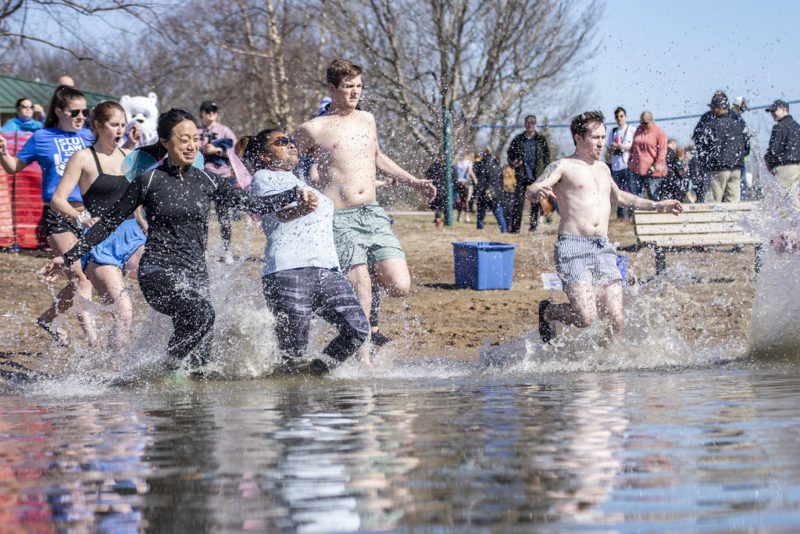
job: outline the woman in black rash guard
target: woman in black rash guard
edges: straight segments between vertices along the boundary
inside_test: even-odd
[[[260,197],[252,196],[226,179],[191,166],[199,149],[199,137],[193,116],[184,110],[172,109],[158,117],[159,143],[145,149],[158,160],[166,154],[167,158],[159,167],[141,174],[134,179],[119,202],[88,231],[75,246],[62,256],[55,258],[41,270],[46,280],[54,280],[63,269],[70,266],[103,240],[139,206],[143,206],[147,216],[149,228],[145,251],[139,266],[139,284],[146,301],[157,311],[171,317],[174,330],[167,347],[169,368],[176,369],[187,359],[190,370],[195,370],[209,361],[215,314],[209,299],[209,280],[204,257],[208,233],[209,208],[212,200],[221,205],[261,214],[270,213],[296,202],[313,210],[317,200],[311,193],[295,188],[276,195]]]

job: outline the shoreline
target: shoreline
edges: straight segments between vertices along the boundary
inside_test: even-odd
[[[403,299],[383,297],[381,302],[380,331],[395,340],[384,348],[394,358],[413,360],[441,357],[457,360],[478,360],[481,344],[497,345],[520,338],[537,329],[537,303],[552,293],[542,288],[540,273],[556,271],[553,264],[553,245],[557,236],[557,215],[551,224],[541,221],[536,232],[529,232],[526,221],[520,234],[501,234],[493,217],[487,214],[485,230],[477,230],[474,223],[455,223],[453,227],[434,227],[432,212],[395,212],[388,212],[395,220],[393,228],[405,250],[412,280],[410,294]],[[653,300],[665,309],[663,321],[670,321],[685,341],[728,345],[745,344],[754,295],[753,248],[746,246],[743,252],[720,251],[669,253],[666,272],[656,280],[654,253],[647,249],[633,250],[636,240],[631,222],[611,218],[608,239],[618,243],[629,260],[626,300],[645,290],[656,295]],[[0,255],[0,286],[5,297],[0,302],[0,314],[4,319],[4,332],[0,337],[0,351],[53,353],[64,349],[56,349],[48,336],[34,325],[34,321],[66,281],[50,284],[41,283],[36,273],[51,257],[49,252],[34,249],[15,252],[4,250]],[[453,241],[493,241],[516,245],[512,286],[510,290],[473,290],[454,287]],[[265,239],[253,223],[243,217],[234,223],[233,236],[234,257],[246,253],[243,270],[249,276],[260,277],[260,257]],[[137,283],[129,280],[127,284],[134,294],[135,321],[148,320],[150,309],[141,296]],[[211,217],[207,261],[213,261],[213,251],[220,247],[216,217]],[[77,319],[69,317],[67,322],[73,331],[78,330]],[[554,292],[557,301],[566,300],[562,292]]]

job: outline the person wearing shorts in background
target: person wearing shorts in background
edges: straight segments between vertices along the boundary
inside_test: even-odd
[[[552,321],[559,321],[573,326],[586,327],[596,321],[600,315],[611,320],[611,333],[619,334],[624,322],[623,298],[621,276],[616,264],[616,254],[607,237],[611,204],[628,208],[652,210],[677,214],[684,209],[678,200],[651,201],[623,191],[613,182],[608,165],[600,161],[606,136],[603,113],[591,110],[574,117],[570,127],[576,149],[572,155],[554,162],[545,171],[527,190],[526,194],[531,201],[549,197],[558,201],[560,210],[559,236],[555,245],[555,259],[557,270],[569,302],[557,304],[545,299],[539,303],[539,332],[544,343],[550,341],[554,335]]]

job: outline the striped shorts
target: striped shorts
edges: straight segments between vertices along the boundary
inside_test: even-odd
[[[596,285],[605,285],[623,279],[616,263],[616,252],[607,237],[593,237],[569,234],[560,234],[555,244],[555,260],[557,272],[565,288],[580,282],[591,282]]]

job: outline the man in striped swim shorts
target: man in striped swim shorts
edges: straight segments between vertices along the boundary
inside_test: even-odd
[[[605,130],[603,113],[589,110],[573,118],[570,128],[575,146],[574,153],[549,165],[538,179],[527,188],[526,195],[531,201],[547,198],[557,199],[560,213],[559,237],[555,245],[555,260],[558,274],[569,302],[556,305],[545,299],[539,303],[539,332],[543,342],[549,342],[554,335],[552,321],[559,321],[572,326],[586,327],[601,317],[610,320],[611,333],[616,334],[621,331],[624,321],[623,298],[621,276],[616,264],[616,254],[607,237],[609,218],[612,204],[631,209],[656,210],[660,212],[678,214],[684,209],[678,200],[651,201],[620,190],[612,180],[608,166],[600,159],[604,148]]]

